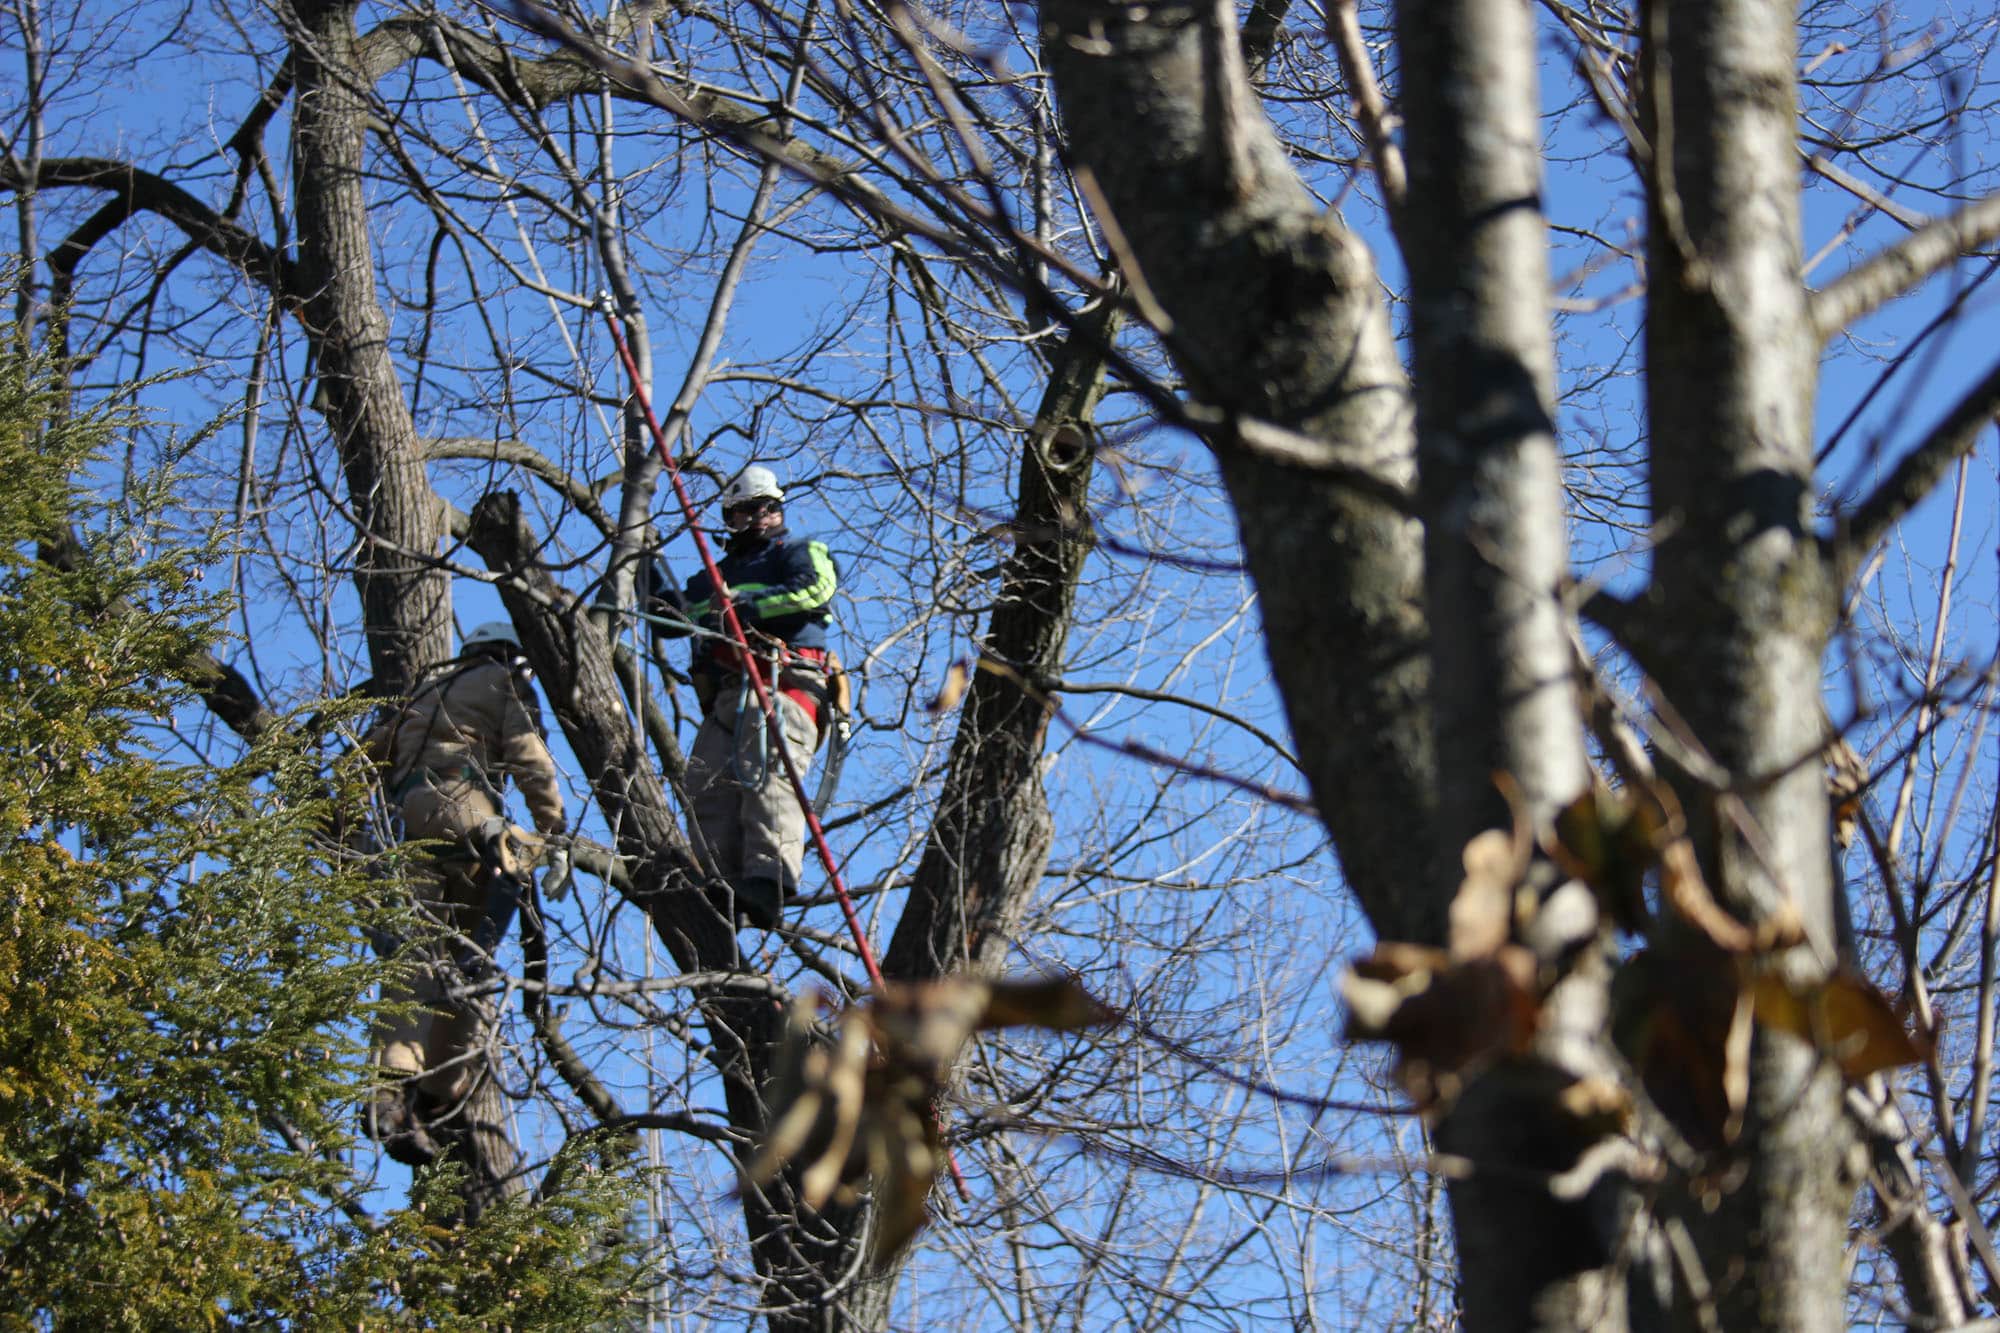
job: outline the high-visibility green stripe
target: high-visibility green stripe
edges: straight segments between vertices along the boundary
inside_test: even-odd
[[[719,615],[719,603],[712,599],[705,599],[688,604],[685,614],[689,620],[699,623],[713,611]],[[739,585],[730,585],[730,591],[733,597],[761,593],[770,586],[766,584],[750,583]]]
[[[752,599],[756,614],[762,619],[769,619],[816,610],[826,605],[833,596],[837,586],[837,575],[826,546],[818,541],[808,541],[807,548],[811,558],[814,575],[813,581],[801,589]],[[746,587],[735,591],[746,592],[762,591]]]

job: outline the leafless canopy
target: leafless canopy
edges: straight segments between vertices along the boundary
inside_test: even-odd
[[[529,1191],[566,1137],[613,1129],[649,1172],[650,1317],[788,1329],[971,1326],[1942,1328],[1998,1316],[1991,1097],[2000,919],[1995,757],[1993,245],[2000,232],[1990,18],[1957,6],[1834,0],[1325,0],[985,3],[836,0],[360,6],[357,0],[65,7],[5,0],[0,178],[14,205],[21,330],[62,350],[79,395],[135,395],[154,424],[88,480],[108,491],[171,467],[185,523],[231,533],[240,636],[187,668],[213,705],[164,741],[213,759],[299,701],[363,690],[392,697],[453,650],[453,625],[510,617],[537,673],[582,827],[580,888],[501,953],[483,1135],[460,1147],[486,1197]],[[867,1192],[799,1193],[796,1170],[736,1187],[762,1133],[788,994],[858,995],[857,946],[818,878],[777,934],[735,936],[705,902],[677,791],[693,699],[637,614],[636,575],[654,552],[690,573],[688,530],[609,334],[629,340],[673,457],[701,506],[750,457],[785,477],[788,516],[841,562],[840,650],[860,682],[857,742],[827,826],[888,977],[929,982],[956,970],[1074,972],[1121,1020],[1087,1032],[973,1037],[940,1105],[957,1172],[908,1257],[871,1267]],[[1500,967],[1521,1024],[1354,1027],[1399,1043],[1401,1083],[1375,1046],[1342,1041],[1338,978],[1380,938],[1366,977],[1398,994]],[[1572,853],[1578,801],[1668,811],[1626,879]],[[1841,1003],[1885,996],[1917,1065],[1857,1074]],[[1471,946],[1466,849],[1498,828],[1514,858]],[[1695,999],[1806,996],[1799,1021]],[[1689,1109],[1659,1090],[1677,1078],[1721,1099]]]

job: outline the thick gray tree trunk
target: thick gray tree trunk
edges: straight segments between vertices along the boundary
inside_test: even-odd
[[[1411,281],[1421,507],[1424,518],[1441,830],[1452,847],[1511,818],[1491,775],[1507,773],[1537,828],[1589,783],[1567,617],[1558,594],[1569,556],[1554,416],[1555,380],[1549,313],[1534,22],[1527,0],[1402,0],[1397,15],[1404,87],[1426,92],[1404,97],[1409,188],[1402,233]],[[1468,1159],[1472,1173],[1449,1186],[1468,1329],[1613,1330],[1625,1323],[1624,1283],[1589,1198],[1558,1199],[1546,1179],[1572,1166],[1586,1144],[1566,1141],[1548,1095],[1552,1082],[1500,1072],[1479,1081],[1437,1130],[1438,1147]],[[1608,1005],[1605,968],[1587,953],[1547,998],[1532,1058],[1574,1077],[1606,1072],[1599,1053]]]
[[[311,0],[292,6],[289,25],[295,86],[293,158],[298,255],[291,276],[313,352],[316,398],[345,473],[350,508],[361,531],[356,570],[374,679],[384,694],[402,693],[429,666],[452,656],[449,576],[429,560],[437,555],[444,514],[424,472],[422,450],[389,349],[389,325],[376,293],[363,170],[369,112],[368,86],[357,59],[353,0]]]
[[[1094,446],[1089,433],[1105,383],[1106,351],[1119,323],[1117,303],[1108,299],[1084,318],[1058,352],[1022,456],[1013,524],[1014,548],[1002,574],[982,656],[1005,670],[977,672],[967,692],[935,816],[909,897],[884,959],[885,974],[898,980],[932,978],[969,966],[991,970],[1004,957],[1012,927],[1046,867],[1054,831],[1041,769],[1052,699],[1047,684],[1060,676],[1078,581],[1093,540],[1088,505]]]
[[[1407,506],[1386,499],[1414,480],[1413,408],[1370,256],[1360,240],[1305,192],[1257,105],[1232,28],[1232,7],[1209,0],[1130,6],[1099,0],[1044,0],[1043,57],[1056,85],[1071,161],[1093,173],[1139,261],[1137,275],[1174,321],[1167,343],[1200,401],[1289,431],[1282,444],[1223,425],[1211,435],[1259,596],[1273,670],[1320,815],[1332,833],[1348,879],[1378,932],[1388,937],[1441,940],[1457,851],[1438,836],[1420,534]]]
[[[1728,774],[1740,817],[1718,808],[1717,794],[1684,782],[1700,849],[1723,901],[1741,917],[1761,918],[1786,901],[1798,908],[1812,942],[1786,964],[1804,978],[1822,972],[1835,956],[1827,800],[1818,756],[1825,739],[1819,676],[1835,602],[1810,526],[1814,499],[1812,414],[1818,346],[1803,288],[1797,163],[1794,5],[1785,0],[1656,0],[1645,12],[1645,68],[1655,157],[1648,250],[1652,277],[1646,341],[1651,490],[1659,544],[1655,555],[1646,663],[1703,746]],[[1845,1220],[1854,1187],[1843,1168],[1851,1134],[1842,1111],[1839,1073],[1803,1043],[1759,1030],[1741,1156],[1747,1176],[1716,1210],[1687,1214],[1726,1328],[1821,1329],[1843,1324]]]
[[[360,541],[355,572],[375,685],[385,697],[406,693],[426,668],[453,655],[450,590],[447,574],[433,563],[443,529],[442,508],[425,475],[422,450],[389,349],[389,323],[376,294],[363,174],[369,112],[367,87],[357,55],[353,0],[310,1],[292,6],[288,24],[295,84],[293,160],[298,253],[290,275],[313,356],[319,407],[339,456]],[[518,1173],[519,1155],[506,1128],[506,1103],[492,1077],[482,1079],[465,1109],[465,1126],[448,1135],[448,1151],[468,1168],[466,1206],[470,1214],[525,1187]]]

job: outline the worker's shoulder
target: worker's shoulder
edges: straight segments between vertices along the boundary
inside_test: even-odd
[[[788,562],[809,563],[820,561],[832,562],[832,551],[825,542],[817,538],[801,534],[788,533],[781,540],[778,554]]]
[[[469,696],[486,700],[502,700],[511,695],[533,704],[532,676],[524,660],[516,659],[512,662],[496,659],[468,664],[455,685]]]

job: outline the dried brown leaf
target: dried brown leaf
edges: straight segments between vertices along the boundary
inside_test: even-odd
[[[921,1087],[906,1080],[892,1080],[882,1087],[872,1109],[867,1128],[867,1158],[877,1212],[876,1230],[871,1249],[871,1264],[878,1272],[905,1248],[928,1220],[928,1197],[945,1160],[942,1138]]]
[[[990,997],[977,1028],[984,1030],[1029,1025],[1055,1031],[1069,1031],[1115,1023],[1119,1014],[1090,995],[1078,982],[1064,976],[1051,978],[994,982],[989,985]]]
[[[966,660],[962,659],[952,663],[937,692],[926,706],[926,712],[934,716],[942,714],[957,706],[969,685],[971,668]]]
[[[1736,1139],[1747,1095],[1752,1006],[1740,959],[1701,941],[1669,952],[1656,948],[1643,951],[1622,964],[1613,983],[1613,1039],[1635,1069],[1650,1099],[1696,1148],[1721,1148]]]
[[[1930,1056],[1930,1042],[1909,1031],[1904,1018],[1868,980],[1850,972],[1840,972],[1815,985],[1798,986],[1772,971],[1759,976],[1753,985],[1757,1019],[1767,1027],[1810,1041],[1836,1062],[1845,1077],[1853,1082],[1902,1065],[1921,1062]]]
[[[1836,736],[1823,751],[1828,767],[1827,784],[1838,843],[1844,849],[1852,845],[1861,814],[1862,802],[1869,784],[1869,773],[1865,762],[1845,738]]]
[[[1563,1088],[1556,1098],[1556,1109],[1574,1124],[1582,1138],[1597,1139],[1623,1133],[1630,1127],[1634,1110],[1631,1094],[1615,1080],[1602,1077],[1591,1077],[1578,1080]]]
[[[1539,1020],[1540,1002],[1535,986],[1537,968],[1532,955],[1518,945],[1503,945],[1490,956],[1455,961],[1441,950],[1388,942],[1354,963],[1341,982],[1350,1015],[1345,1035],[1351,1040],[1383,1040],[1397,1046],[1400,1078],[1414,1100],[1427,1109],[1442,1109],[1472,1077],[1495,1061],[1526,1050]]]
[[[920,1068],[935,1074],[951,1067],[985,1013],[991,997],[991,984],[972,977],[954,977],[932,982],[886,985],[873,996],[866,1011],[877,1038],[883,1062],[898,1068]]]
[[[1557,813],[1544,851],[1564,873],[1591,886],[1620,928],[1636,933],[1644,930],[1647,917],[1643,895],[1644,876],[1658,861],[1678,809],[1668,810],[1650,791],[1635,799],[1614,793],[1603,782],[1594,780],[1591,787]]]
[[[1503,830],[1489,829],[1474,836],[1461,852],[1465,875],[1449,909],[1449,952],[1456,959],[1490,956],[1507,941],[1512,927],[1514,889],[1526,867],[1516,856],[1513,836]]]
[[[817,1209],[831,1199],[850,1199],[864,1173],[869,1177],[879,1214],[873,1257],[878,1266],[889,1262],[923,1226],[929,1192],[946,1159],[935,1106],[950,1072],[973,1032],[987,1028],[1030,1025],[1065,1030],[1116,1020],[1113,1012],[1067,978],[991,982],[973,977],[951,977],[936,982],[886,985],[867,1002],[842,1014],[831,1046],[815,1030],[820,1004],[811,997],[795,1003],[770,1093],[773,1105],[771,1128],[743,1174],[751,1185],[766,1184],[788,1165],[798,1168],[802,1201]]]
[[[1730,954],[1747,954],[1755,950],[1756,938],[1751,929],[1726,911],[1718,904],[1706,883],[1691,843],[1686,838],[1677,838],[1662,849],[1660,875],[1662,899],[1684,920],[1695,927],[1718,948]]]
[[[795,1021],[787,1030],[788,1053],[779,1062],[793,1071],[788,1077],[774,1079],[772,1087],[772,1125],[758,1151],[743,1172],[753,1185],[767,1184],[788,1161],[802,1164],[801,1195],[811,1207],[821,1207],[843,1181],[852,1178],[851,1160],[864,1111],[871,1039],[866,1025],[848,1016],[841,1023],[835,1044],[830,1048]]]

